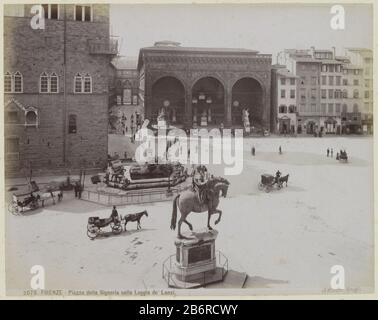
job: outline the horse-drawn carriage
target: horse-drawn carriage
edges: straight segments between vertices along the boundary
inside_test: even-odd
[[[338,155],[338,160],[341,162],[347,163],[348,161],[348,156],[346,151],[344,151],[340,150],[340,153]]]
[[[124,224],[124,231],[126,231],[126,226],[128,222],[137,222],[137,230],[141,229],[141,225],[140,220],[144,215],[148,218],[148,214],[146,210],[132,214],[128,214],[122,217],[122,215],[118,216],[118,212],[114,216],[113,214],[108,218],[102,219],[98,217],[89,217],[87,227],[87,235],[92,241],[97,237],[104,231],[101,230],[109,225],[113,234],[120,234],[122,231],[122,221]]]
[[[55,199],[56,197],[59,203],[63,198],[63,192],[61,189],[52,187],[47,185],[41,190],[38,186],[35,181],[30,181],[29,186],[31,191],[19,193],[13,192],[11,200],[8,206],[8,211],[13,214],[16,215],[24,213],[26,211],[34,210],[40,207],[44,207],[47,201],[52,200],[52,203],[55,204]]]
[[[283,176],[284,177],[276,176],[276,177],[270,174],[262,174],[261,176],[261,180],[258,185],[259,190],[264,190],[268,193],[276,187],[278,190],[282,188],[284,183],[286,183],[286,187],[287,185],[289,175]]]
[[[122,226],[121,224],[122,218],[116,217],[111,216],[111,217],[103,219],[101,219],[98,217],[89,217],[88,219],[87,230],[87,236],[92,240],[96,238],[102,231],[102,228],[109,226],[111,227],[111,230],[113,234],[120,234],[122,231]]]

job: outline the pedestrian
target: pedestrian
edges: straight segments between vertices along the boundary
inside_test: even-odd
[[[255,156],[255,148],[256,147],[252,146],[252,156]]]
[[[337,152],[336,156],[336,160],[339,160],[339,153]]]
[[[328,147],[327,149],[327,157],[329,157],[329,156],[330,151]]]
[[[79,184],[78,187],[78,198],[81,199],[82,191],[83,189],[81,184]]]
[[[78,196],[78,184],[79,183],[75,182],[74,187],[75,198],[79,197]]]
[[[331,157],[333,157],[333,148],[331,148]]]
[[[282,149],[280,145],[279,148],[279,154],[282,154]]]

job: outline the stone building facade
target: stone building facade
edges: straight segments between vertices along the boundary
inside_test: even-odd
[[[297,82],[299,78],[289,71],[284,65],[272,65],[271,103],[272,113],[272,124],[275,125],[275,132],[281,134],[293,134],[297,133],[298,122],[297,121]]]
[[[32,5],[6,5],[4,12],[4,72],[5,122],[5,159],[7,172],[16,171],[26,167],[54,169],[59,168],[98,167],[106,164],[107,154],[107,124],[109,97],[109,70],[111,57],[117,53],[117,43],[111,40],[109,34],[109,10],[108,5],[97,4],[93,5],[50,5],[43,5],[44,10],[45,24],[44,29],[35,29],[31,28]]]
[[[271,125],[270,97],[271,75],[271,54],[260,54],[256,51],[241,49],[196,48],[183,47],[178,43],[172,42],[158,42],[153,46],[140,49],[138,68],[140,79],[140,87],[141,101],[145,109],[145,118],[155,124],[160,113],[166,115],[168,122],[178,127],[190,128],[195,127],[243,127],[242,121],[243,111],[248,109],[251,127],[270,129]]]

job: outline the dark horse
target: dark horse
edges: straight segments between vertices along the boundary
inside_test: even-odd
[[[284,176],[279,178],[279,182],[280,182],[282,186],[284,182],[285,184],[286,182],[286,188],[287,186],[289,175],[289,174],[288,174]]]
[[[143,215],[147,215],[145,216],[148,217],[148,213],[145,209],[144,211],[132,214],[125,215],[124,219],[123,217],[124,223],[124,231],[126,231],[126,226],[128,222],[137,222],[137,230],[141,229],[141,226],[140,221]]]
[[[206,186],[207,190],[207,198],[204,203],[200,203],[196,192],[191,189],[185,191],[175,197],[173,203],[173,208],[171,222],[171,229],[175,231],[177,219],[177,207],[179,208],[181,215],[180,219],[178,222],[178,238],[184,238],[181,233],[181,225],[184,221],[192,231],[193,229],[192,225],[185,218],[192,212],[200,213],[208,211],[208,219],[207,226],[209,230],[213,230],[210,224],[210,218],[213,213],[218,213],[218,218],[215,222],[215,224],[219,223],[221,219],[222,211],[217,208],[219,202],[220,192],[222,192],[222,196],[226,197],[228,189],[230,183],[226,179],[219,177],[214,177],[208,181]]]

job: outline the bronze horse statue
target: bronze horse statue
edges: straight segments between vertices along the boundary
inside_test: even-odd
[[[219,204],[220,192],[223,197],[226,197],[228,189],[230,183],[225,179],[221,177],[215,177],[210,179],[209,179],[206,186],[207,190],[206,200],[202,203],[201,203],[197,194],[192,188],[183,192],[175,197],[173,203],[173,208],[171,222],[171,229],[175,231],[177,219],[177,207],[180,209],[181,216],[178,222],[178,239],[186,238],[181,233],[181,225],[184,221],[188,226],[190,230],[194,230],[192,226],[185,218],[192,212],[200,213],[208,211],[208,217],[207,226],[209,230],[213,230],[210,224],[210,219],[212,214],[217,213],[218,217],[214,224],[220,223],[222,211],[216,208]]]

